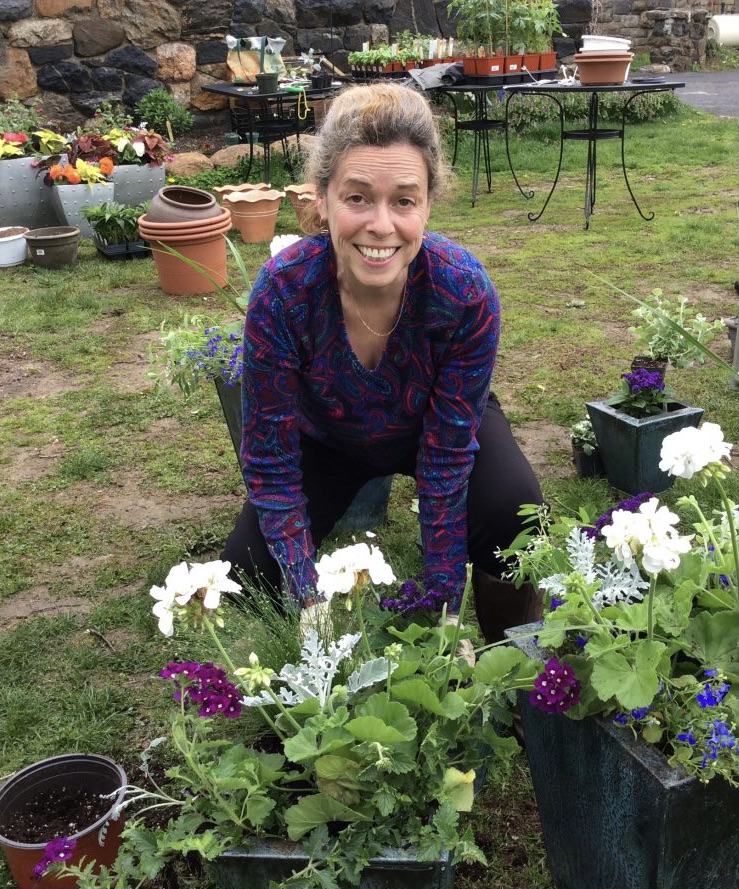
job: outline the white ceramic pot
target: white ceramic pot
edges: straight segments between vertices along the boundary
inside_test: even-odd
[[[27,253],[27,243],[24,235],[30,230],[24,226],[17,226],[0,228],[0,267],[8,267],[21,264],[25,261]]]

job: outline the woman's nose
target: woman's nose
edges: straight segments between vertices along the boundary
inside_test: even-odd
[[[382,202],[378,202],[373,205],[373,211],[368,224],[368,230],[380,236],[385,236],[394,232],[394,225],[391,210],[388,204]]]

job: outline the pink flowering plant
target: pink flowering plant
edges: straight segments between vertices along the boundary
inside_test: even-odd
[[[565,712],[574,719],[601,714],[664,750],[672,766],[679,766],[705,782],[719,775],[733,785],[739,784],[739,743],[737,729],[739,643],[737,505],[727,497],[724,483],[729,473],[729,447],[719,426],[706,421],[701,428],[686,428],[663,439],[660,468],[671,475],[714,487],[722,508],[709,513],[694,494],[678,498],[674,511],[647,492],[624,500],[595,520],[583,512],[577,517],[552,518],[545,509],[526,508],[533,526],[504,555],[515,558],[514,579],[531,579],[544,593],[549,608],[536,632],[537,644],[549,659],[530,696],[531,704],[547,712]]]
[[[152,586],[153,615],[163,636],[177,639],[178,651],[197,650],[200,656],[169,661],[158,675],[172,687],[174,704],[168,736],[156,739],[143,756],[146,768],[156,746],[170,755],[165,781],[128,788],[122,808],[129,815],[122,848],[113,870],[94,877],[91,866],[63,869],[88,887],[137,885],[153,877],[174,856],[193,852],[210,861],[228,849],[270,837],[293,841],[304,849],[308,863],[279,885],[301,887],[357,885],[366,862],[385,848],[414,850],[419,859],[430,861],[452,852],[457,860],[486,862],[461,814],[471,810],[483,768],[500,771],[519,750],[517,741],[501,728],[511,722],[508,708],[519,688],[531,688],[535,667],[524,653],[503,644],[485,652],[475,661],[460,654],[470,629],[432,614],[400,616],[379,606],[384,590],[397,581],[378,547],[371,543],[355,543],[317,560],[317,590],[326,600],[300,612],[285,604],[276,613],[281,626],[295,634],[290,642],[247,654],[251,643],[228,631],[230,623],[247,612],[257,591],[233,581],[228,562],[175,565],[162,586]],[[143,816],[152,809],[172,812],[165,827],[148,828]],[[470,595],[470,568],[460,616]]]

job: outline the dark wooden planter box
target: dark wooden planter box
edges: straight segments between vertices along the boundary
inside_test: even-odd
[[[655,746],[634,737],[630,731],[603,719],[574,720],[563,714],[547,714],[529,705],[527,691],[518,693],[528,759],[550,866],[556,889],[725,889],[736,884],[739,871],[739,790],[718,777],[704,785],[680,769],[673,769]],[[515,635],[536,632],[535,623],[505,631],[515,644],[532,657],[543,657],[530,638],[515,642]]]
[[[668,435],[688,426],[697,426],[703,416],[703,409],[687,405],[677,401],[669,402],[665,413],[639,419],[633,418],[602,401],[586,403],[600,452],[606,477],[611,485],[629,494],[645,492],[658,493],[672,486],[675,478],[659,469],[660,453],[663,439]]]
[[[274,840],[246,848],[236,848],[220,855],[212,864],[218,889],[268,889],[271,881],[281,881],[308,865],[309,858],[298,845],[290,842]],[[388,849],[381,855],[371,859],[364,871],[359,885],[360,889],[453,889],[454,870],[450,856],[431,861],[419,861],[411,851],[395,850]]]

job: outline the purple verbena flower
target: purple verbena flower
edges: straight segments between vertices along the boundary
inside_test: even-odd
[[[550,598],[550,607],[551,611],[555,611],[558,608],[563,604],[565,600],[554,597]]]
[[[219,714],[233,719],[241,714],[241,696],[238,689],[228,680],[226,672],[212,663],[198,664],[193,662],[175,663],[171,662],[158,674],[163,678],[175,680],[174,700],[181,701],[182,687],[177,678],[181,676],[186,680],[185,691],[188,699],[200,705],[197,715],[209,718]]]
[[[581,684],[575,675],[572,666],[566,662],[551,658],[545,665],[544,670],[534,681],[534,688],[530,693],[529,700],[532,706],[549,713],[557,713],[566,711],[579,702],[579,692]]]
[[[649,707],[645,707],[639,708],[632,709],[631,714],[632,718],[637,721],[642,720],[646,716],[649,711]]]
[[[425,590],[420,582],[421,578],[418,574],[416,578],[404,581],[396,592],[395,597],[388,597],[380,600],[381,608],[392,611],[407,613],[424,609],[440,611],[447,597],[440,591],[431,589]]]
[[[56,837],[51,840],[45,845],[41,859],[35,866],[33,870],[33,874],[36,879],[40,879],[51,864],[67,860],[72,857],[76,844],[76,840],[66,837]]]
[[[636,512],[642,504],[648,501],[652,496],[652,492],[643,492],[625,499],[610,507],[598,518],[592,528],[584,528],[583,531],[589,539],[602,537],[602,528],[611,523],[613,513],[617,510]]]

